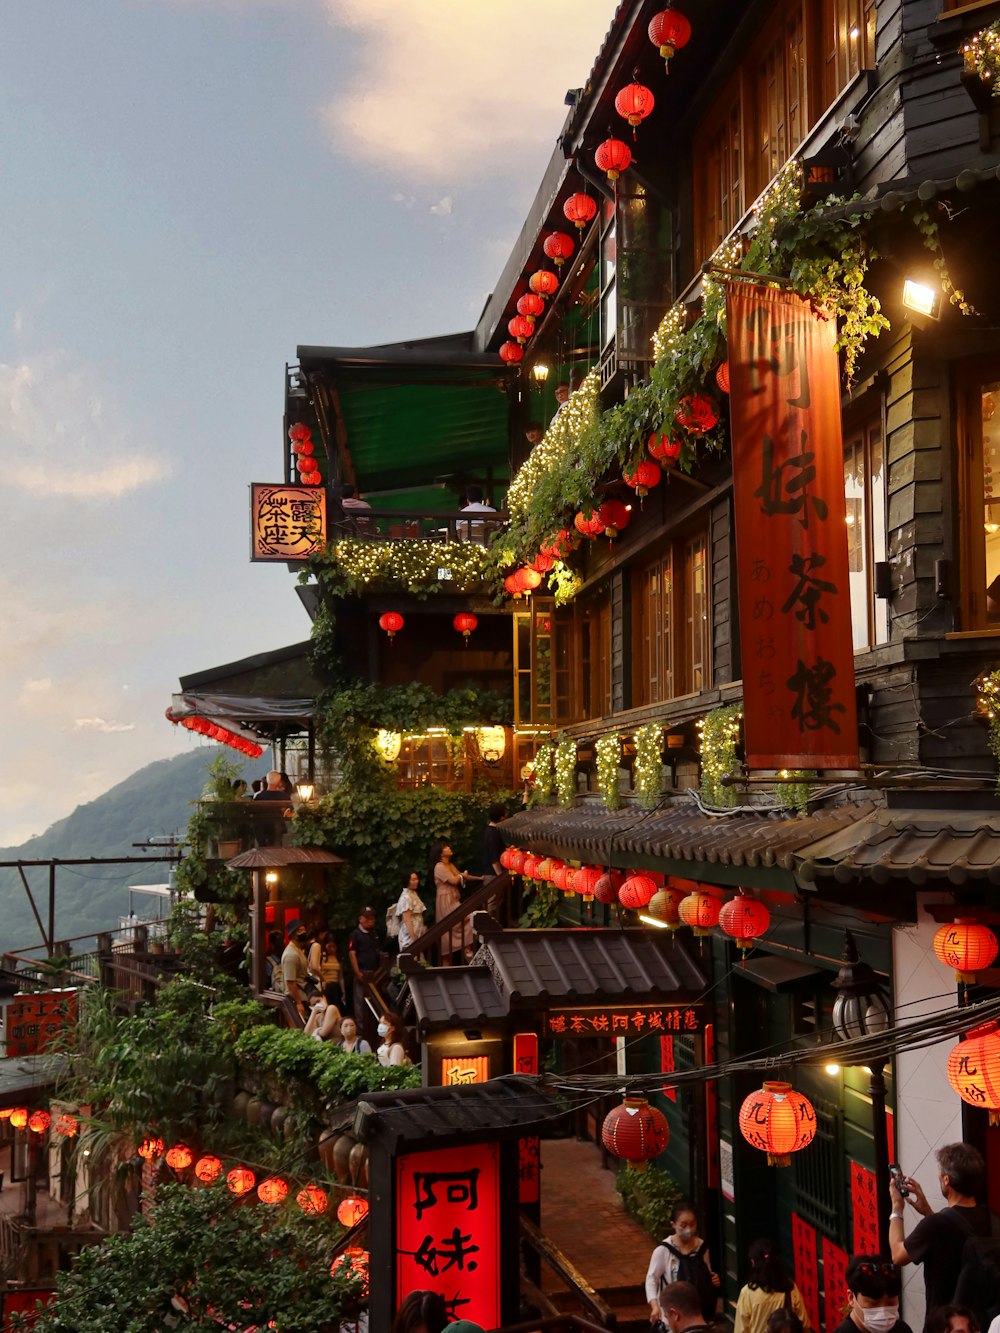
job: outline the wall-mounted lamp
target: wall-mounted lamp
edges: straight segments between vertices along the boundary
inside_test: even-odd
[[[927,318],[936,320],[940,318],[941,300],[940,290],[907,277],[904,282],[902,303],[905,309]]]
[[[375,747],[383,761],[387,763],[395,762],[400,753],[402,740],[401,734],[392,730],[380,729],[377,733],[375,740]]]
[[[308,802],[312,799],[314,792],[314,783],[306,781],[301,781],[296,784],[296,793],[299,799],[304,802]]]
[[[544,384],[547,380],[549,373],[549,367],[546,363],[536,361],[532,366],[531,371],[532,379],[539,385]]]
[[[273,870],[265,872],[265,883],[269,885],[273,885],[278,883],[279,877],[277,872]]]

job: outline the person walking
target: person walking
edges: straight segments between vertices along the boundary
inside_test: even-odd
[[[307,959],[305,950],[308,938],[307,928],[296,918],[288,926],[288,942],[281,956],[280,964],[285,990],[292,999],[303,1021],[307,1018],[307,980],[308,974]]]
[[[419,894],[420,877],[417,871],[410,871],[395,907],[395,916],[398,921],[398,944],[400,952],[404,952],[425,933],[424,913],[426,908]]]
[[[666,1321],[665,1290],[676,1284],[690,1284],[698,1294],[703,1322],[711,1324],[714,1320],[718,1298],[717,1290],[721,1284],[719,1276],[711,1270],[707,1244],[698,1234],[698,1224],[693,1204],[687,1200],[680,1200],[671,1211],[672,1233],[653,1250],[645,1280],[645,1292],[649,1307],[651,1323]]]
[[[453,863],[453,850],[447,841],[441,841],[433,873],[436,892],[435,921],[439,922],[461,905],[461,893],[467,880],[482,878],[466,873],[460,872]],[[440,941],[441,965],[451,966],[455,952],[462,954],[471,949],[472,936],[470,919],[466,917],[462,923],[451,928]]]
[[[749,1251],[749,1274],[747,1283],[740,1291],[736,1306],[733,1333],[765,1333],[770,1314],[782,1308],[795,1313],[805,1331],[811,1327],[801,1293],[785,1266],[772,1241],[762,1238],[752,1242]]]
[[[660,1303],[663,1314],[658,1314],[656,1322],[661,1320],[665,1328],[671,1333],[703,1333],[703,1330],[714,1330],[714,1323],[706,1318],[703,1312],[701,1298],[694,1285],[686,1281],[674,1281],[663,1288],[660,1294]]]

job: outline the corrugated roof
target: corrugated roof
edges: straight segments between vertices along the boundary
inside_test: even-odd
[[[357,1101],[353,1131],[358,1140],[370,1144],[377,1140],[391,1153],[443,1139],[451,1146],[482,1139],[484,1129],[494,1138],[516,1137],[538,1121],[552,1119],[554,1102],[531,1081],[508,1077],[474,1085],[372,1093]]]
[[[418,1030],[422,1036],[435,1029],[461,1025],[480,1024],[505,1017],[509,1009],[497,988],[489,968],[484,966],[419,969],[409,976],[409,985],[416,1013]]]

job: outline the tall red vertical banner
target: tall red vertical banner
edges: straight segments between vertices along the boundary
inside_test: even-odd
[[[747,764],[752,769],[854,769],[859,764],[850,599],[836,323],[795,293],[741,282],[729,283],[727,307],[735,514]]]
[[[793,1211],[791,1217],[794,1275],[813,1329],[820,1330],[819,1279],[816,1230]]]
[[[540,1139],[536,1136],[523,1136],[519,1140],[519,1203],[524,1204],[538,1204],[540,1200]],[[536,1075],[539,1071],[539,1046],[537,1032],[515,1033],[513,1040],[513,1053],[514,1073],[522,1075]]]
[[[846,1272],[848,1257],[845,1251],[824,1236],[821,1247],[823,1268],[824,1309],[824,1326],[828,1332],[835,1329],[842,1321],[847,1310],[847,1297]]]

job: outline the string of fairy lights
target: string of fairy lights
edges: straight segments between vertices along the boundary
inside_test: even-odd
[[[411,589],[428,588],[447,581],[459,592],[477,591],[486,580],[487,552],[485,547],[475,542],[450,542],[446,544],[426,539],[391,542],[372,542],[361,540],[343,539],[329,544],[325,558],[341,576],[357,587],[381,583],[399,583]]]
[[[1000,97],[1000,19],[973,35],[963,44],[962,51],[966,69],[977,74],[983,82],[990,85],[992,97]]]
[[[535,491],[546,475],[564,459],[576,450],[583,432],[596,425],[600,415],[600,378],[596,369],[590,369],[578,389],[572,392],[556,414],[541,440],[535,447],[512,481],[507,494],[507,505],[512,523],[521,523],[526,520],[530,502]]]

